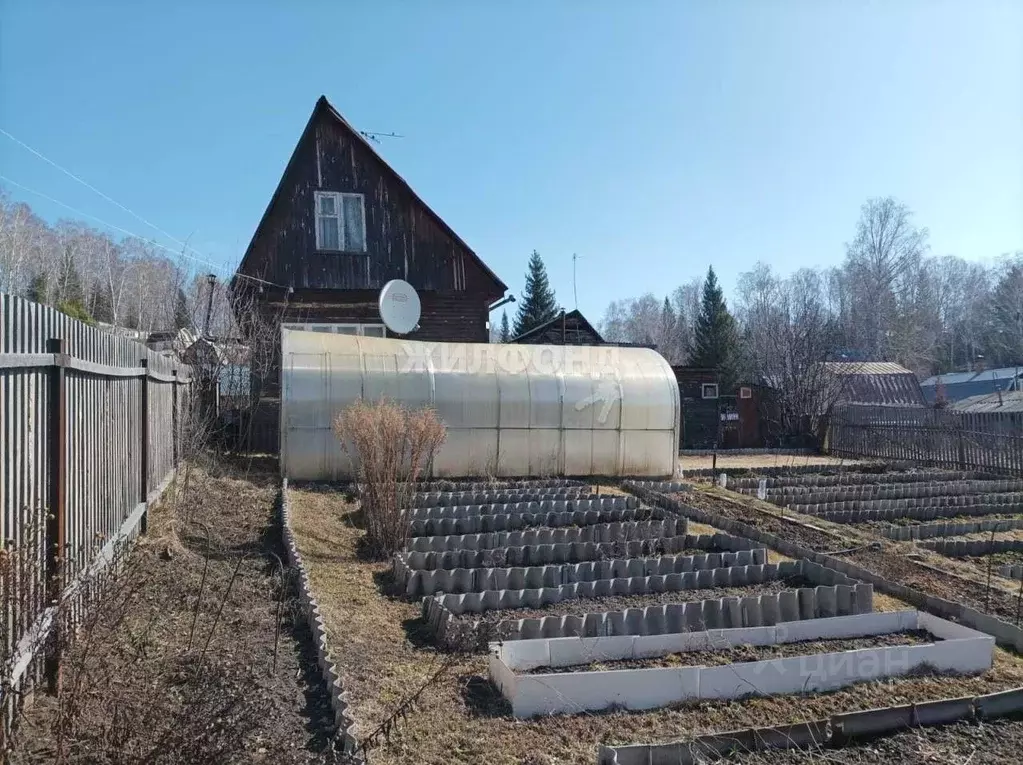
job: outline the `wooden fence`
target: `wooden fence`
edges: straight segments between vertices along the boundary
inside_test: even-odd
[[[76,603],[79,585],[109,561],[116,549],[145,531],[147,506],[162,490],[176,469],[190,398],[189,369],[131,340],[98,330],[48,307],[0,293],[0,538],[5,546],[0,554],[0,689],[0,753],[4,750],[22,693],[45,676],[53,687],[60,672],[59,641],[46,641],[66,603]]]
[[[961,412],[945,409],[850,405],[837,407],[831,418],[827,445],[830,452],[841,456],[874,458],[964,469],[978,469],[1023,475],[1023,412]]]

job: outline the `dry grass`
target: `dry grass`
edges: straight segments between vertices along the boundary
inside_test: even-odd
[[[693,734],[802,721],[840,712],[936,698],[997,691],[1023,684],[1023,659],[998,650],[994,669],[980,677],[920,677],[869,683],[831,694],[796,697],[764,698],[725,703],[699,703],[648,712],[613,712],[517,721],[488,681],[485,656],[466,657],[426,691],[419,706],[400,724],[388,743],[370,753],[370,763],[418,764],[479,763],[502,765],[525,762],[576,763],[593,763],[598,743],[671,741]],[[352,524],[358,509],[335,491],[293,488],[291,494],[295,532],[321,606],[349,695],[359,736],[364,736],[375,728],[403,698],[437,670],[443,659],[421,633],[418,604],[382,595],[380,587],[387,579],[388,564],[363,561],[357,553],[362,532]],[[878,605],[900,607],[895,601]]]
[[[720,469],[737,468],[792,467],[811,465],[831,466],[856,464],[860,461],[826,455],[776,453],[749,455],[730,455],[720,452],[717,456],[716,466]],[[682,455],[679,459],[679,464],[683,471],[689,470],[708,469],[715,465],[713,455]]]

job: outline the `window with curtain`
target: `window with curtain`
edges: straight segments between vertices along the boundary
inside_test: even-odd
[[[316,231],[316,246],[319,251],[366,252],[364,196],[362,194],[319,191],[315,193]]]

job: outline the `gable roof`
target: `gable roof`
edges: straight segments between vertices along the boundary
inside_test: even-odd
[[[377,152],[369,141],[344,118],[329,102],[325,96],[321,95],[315,105],[313,111],[300,136],[269,202],[256,228],[244,255],[236,270],[236,275],[243,272],[250,253],[274,206],[282,193],[285,184],[302,146],[310,136],[318,119],[325,115],[332,119],[357,142],[361,144],[381,166],[384,172],[396,183],[410,194],[414,204],[418,204],[437,224],[440,228],[468,253],[486,275],[490,277],[503,294],[509,288],[486,264],[475,252],[415,191],[406,180],[395,171]]]
[[[605,342],[602,336],[582,314],[578,309],[564,313],[559,312],[555,317],[548,321],[509,340],[510,343],[516,343],[523,340],[527,340],[543,332],[552,326],[563,321],[573,321],[582,329],[589,332],[601,343]]]

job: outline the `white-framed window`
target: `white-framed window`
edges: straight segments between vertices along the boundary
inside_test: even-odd
[[[335,324],[327,323],[285,323],[281,326],[286,329],[317,332],[374,337],[386,337],[386,328],[381,324],[341,323]]]
[[[715,383],[704,383],[701,390],[703,399],[718,399],[718,385]]]
[[[316,249],[324,251],[349,252],[366,252],[364,196],[362,194],[321,191],[315,192]]]
[[[752,399],[752,391],[750,387],[746,386],[742,386],[740,389],[740,399]]]

